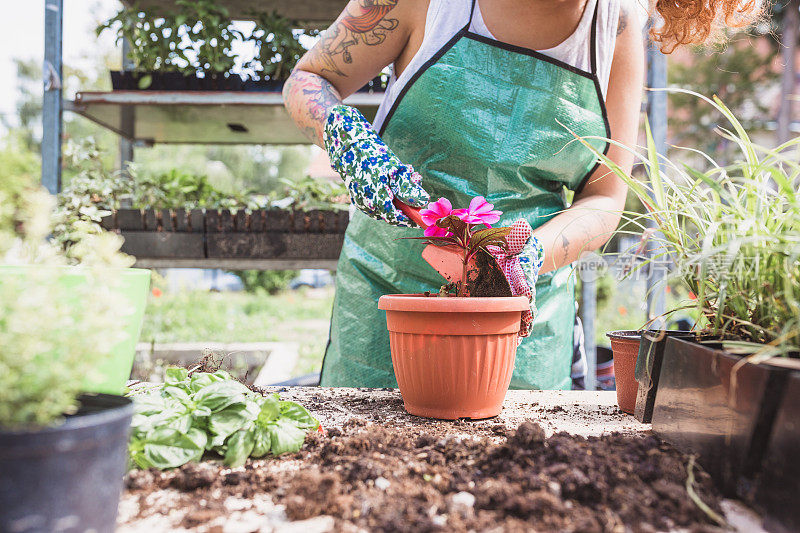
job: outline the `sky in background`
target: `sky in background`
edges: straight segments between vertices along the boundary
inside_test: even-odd
[[[13,62],[13,58],[35,59],[39,62],[43,61],[44,44],[44,0],[0,0],[3,10],[3,15],[0,19],[0,112],[4,115],[13,114],[16,97],[16,70]],[[114,48],[113,36],[105,34],[99,39],[95,36],[94,29],[99,22],[110,18],[121,6],[118,0],[64,0],[64,26],[63,53],[65,63],[77,67],[94,65],[98,57],[102,55],[98,50],[109,50]]]

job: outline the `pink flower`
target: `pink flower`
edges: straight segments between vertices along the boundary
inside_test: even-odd
[[[436,221],[448,216],[453,212],[451,202],[445,198],[440,198],[438,201],[429,203],[427,207],[420,210],[420,215],[424,223],[428,226],[424,231],[424,235],[428,237],[442,237],[450,235],[449,231],[436,225]]]
[[[488,226],[498,221],[502,212],[497,210],[493,210],[493,204],[488,203],[483,196],[479,196],[472,199],[468,208],[452,211],[452,213],[468,224],[484,224]]]

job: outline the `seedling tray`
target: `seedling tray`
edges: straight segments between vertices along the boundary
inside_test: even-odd
[[[140,259],[194,259],[213,258],[236,259],[336,260],[340,253],[349,217],[347,211],[326,211],[260,210],[252,212],[221,210],[190,210],[120,209],[102,221],[103,228],[118,232],[126,239],[121,250]]]

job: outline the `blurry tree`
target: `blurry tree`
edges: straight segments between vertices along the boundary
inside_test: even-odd
[[[671,85],[697,92],[705,96],[718,95],[733,112],[747,129],[761,129],[769,115],[769,102],[762,98],[763,92],[776,84],[778,75],[771,69],[772,53],[759,52],[750,40],[760,38],[741,35],[722,47],[693,47],[691,61],[683,62],[673,61],[669,63],[669,79]],[[726,141],[717,135],[708,135],[709,131],[721,118],[712,107],[702,100],[692,95],[680,93],[669,93],[670,117],[670,137],[673,144],[691,147],[723,160],[727,147]]]
[[[796,60],[800,35],[800,0],[786,0],[774,3],[771,7],[770,28],[772,33],[780,35],[776,43],[782,58],[781,91],[781,97],[777,120],[777,143],[787,142],[794,135],[791,131],[792,111],[796,89],[797,79]]]

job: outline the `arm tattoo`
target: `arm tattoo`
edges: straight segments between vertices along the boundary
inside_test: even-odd
[[[320,41],[309,54],[310,63],[313,69],[323,72],[330,72],[342,77],[348,76],[342,70],[343,64],[352,64],[351,47],[360,43],[369,46],[375,46],[384,42],[386,35],[398,26],[398,20],[386,17],[396,5],[398,0],[358,0],[356,8],[349,3],[342,17],[324,32]]]
[[[627,26],[628,22],[628,17],[627,8],[625,5],[621,5],[620,10],[617,30],[616,33],[617,36],[621,35],[625,30]]]
[[[324,78],[315,74],[299,70],[295,70],[286,82],[284,89],[284,99],[290,114],[306,137],[321,146],[325,120],[331,108],[342,102],[340,95],[332,84]]]

